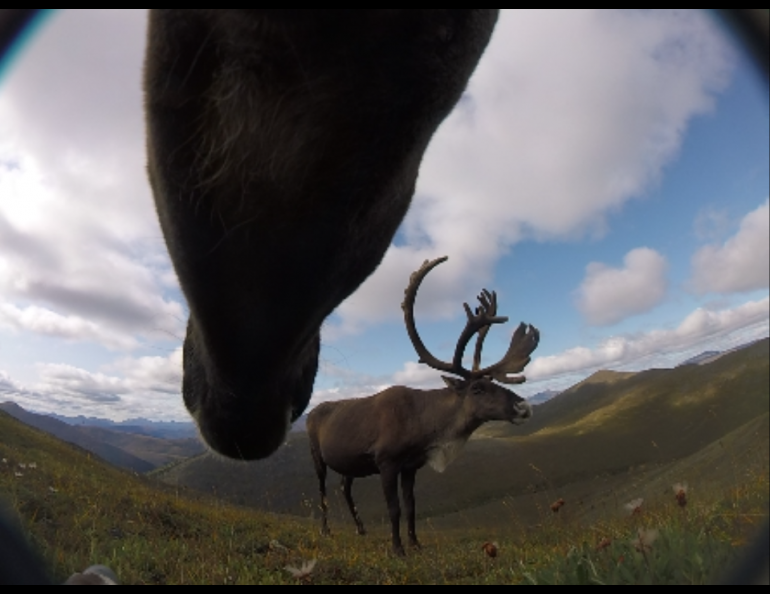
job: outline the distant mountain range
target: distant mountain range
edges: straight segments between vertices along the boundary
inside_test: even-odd
[[[145,432],[152,429],[152,425],[163,425],[150,422],[150,429],[142,425],[125,425],[99,419],[89,419],[82,417],[84,424],[69,424],[53,416],[34,413],[27,411],[17,404],[12,402],[0,403],[0,409],[23,423],[52,435],[62,440],[76,445],[98,456],[105,461],[116,466],[137,472],[147,472],[157,467],[202,453],[206,449],[197,438],[187,438],[174,439],[154,437]],[[128,431],[128,427],[137,427],[137,432]],[[89,420],[94,423],[86,424]]]
[[[532,405],[538,405],[543,403],[547,401],[561,393],[561,391],[555,390],[545,390],[527,398],[527,401]]]
[[[722,351],[717,351],[713,350],[705,351],[682,362],[677,367],[685,365],[704,365],[715,361],[726,354],[744,349],[764,340],[768,338],[764,338],[742,344],[736,347]]]
[[[80,416],[70,417],[62,415],[33,413],[12,402],[0,403],[0,409],[28,425],[32,426],[85,449],[116,466],[138,472],[144,472],[203,453],[206,447],[199,440],[196,425],[192,422],[168,422],[137,418],[119,422],[100,418]],[[585,384],[611,384],[625,380],[637,374],[633,372],[618,372],[603,370],[595,373],[566,391],[547,390],[528,397],[528,402],[536,407],[551,401],[562,394],[566,397],[578,387]],[[764,338],[724,351],[709,350],[689,358],[678,365],[676,369],[691,365],[708,365],[731,353],[742,350],[768,339]],[[291,429],[292,434],[304,434],[306,430],[306,414],[295,421]],[[481,434],[495,435],[494,424]]]
[[[191,421],[183,422],[169,421],[154,421],[142,418],[135,418],[119,422],[98,418],[81,416],[71,417],[50,413],[49,416],[73,426],[85,426],[100,427],[117,431],[142,435],[164,439],[176,439],[197,438],[198,434],[195,424]]]

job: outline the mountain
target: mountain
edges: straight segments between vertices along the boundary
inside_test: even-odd
[[[722,355],[722,351],[713,351],[705,351],[682,362],[678,366],[690,365],[695,364],[705,364],[712,361],[712,360],[716,360],[717,357]]]
[[[717,359],[726,354],[744,349],[763,341],[764,339],[760,339],[741,344],[725,351],[712,351],[714,350],[705,351],[682,362],[677,366],[689,365],[687,364],[701,365],[705,365],[717,360]]]
[[[52,435],[66,442],[74,444],[98,456],[103,460],[113,465],[137,472],[146,472],[156,467],[151,463],[137,457],[117,447],[97,440],[84,433],[77,428],[51,417],[29,412],[13,402],[0,403],[0,409],[23,423]]]
[[[46,432],[67,442],[75,444],[95,454],[104,460],[116,466],[138,472],[146,472],[160,466],[202,453],[206,449],[197,438],[165,439],[127,431],[132,427],[143,428],[137,425],[124,425],[117,427],[110,421],[104,421],[105,426],[91,425],[71,425],[51,416],[29,412],[13,402],[0,403],[0,409],[26,424]],[[87,419],[87,421],[103,421],[98,419]]]
[[[48,415],[72,426],[89,426],[106,428],[116,431],[145,435],[162,439],[194,439],[198,437],[197,426],[191,421],[186,422],[166,421],[156,421],[140,418],[129,419],[125,421],[118,422],[107,419],[81,416],[69,417],[52,413]]]
[[[527,402],[533,405],[537,405],[546,402],[560,393],[560,391],[554,390],[545,390],[527,398]]]
[[[290,432],[306,432],[306,424],[308,413],[302,415],[291,425]]]

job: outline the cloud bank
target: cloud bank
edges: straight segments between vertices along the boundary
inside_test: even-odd
[[[770,300],[766,298],[758,301],[751,301],[734,308],[714,311],[699,308],[686,317],[675,329],[660,329],[638,334],[616,336],[603,341],[595,348],[577,347],[553,356],[535,358],[527,370],[527,378],[534,380],[551,379],[565,374],[586,373],[599,368],[609,367],[616,368],[645,360],[649,366],[659,365],[666,366],[667,355],[681,353],[695,348],[704,349],[709,340],[726,336],[734,332],[741,332],[746,341],[767,336],[770,325],[768,318]]]
[[[94,372],[64,364],[41,364],[37,366],[40,380],[33,385],[26,387],[15,381],[5,372],[0,370],[0,396],[13,400],[27,409],[39,412],[54,412],[59,414],[82,415],[123,420],[140,416],[160,420],[190,420],[182,402],[181,391],[182,347],[166,356],[123,358],[103,372]]]
[[[692,274],[689,285],[696,294],[715,293],[735,293],[768,288],[770,284],[770,207],[767,199],[764,204],[748,214],[742,219],[738,232],[724,243],[707,245],[698,250],[692,258]]]
[[[612,268],[597,262],[590,263],[586,269],[586,276],[576,293],[577,307],[590,325],[609,326],[636,314],[648,312],[664,300],[668,283],[666,277],[667,263],[664,257],[654,250],[647,248],[636,248],[625,255],[623,268]]]
[[[464,286],[484,286],[491,278],[496,260],[521,239],[568,240],[604,234],[607,216],[660,180],[663,168],[677,156],[690,119],[713,109],[715,93],[725,87],[733,56],[726,40],[705,15],[695,11],[556,11],[520,10],[502,15],[490,45],[470,83],[465,97],[439,130],[424,159],[413,205],[401,230],[400,241],[389,249],[382,265],[357,292],[338,308],[338,318],[328,325],[326,338],[332,340],[341,333],[358,331],[369,324],[398,317],[401,294],[411,272],[425,259],[450,254],[453,269],[431,279],[435,286],[421,298],[434,317],[447,317]]]

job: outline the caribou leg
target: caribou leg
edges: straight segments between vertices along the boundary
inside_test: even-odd
[[[384,495],[388,507],[392,531],[392,547],[394,554],[404,557],[405,553],[400,536],[400,517],[401,513],[398,492],[398,480],[399,468],[389,465],[384,467],[380,467],[380,473]]]
[[[320,506],[322,514],[322,523],[321,534],[325,536],[330,535],[330,530],[328,526],[328,503],[326,495],[326,482],[327,466],[320,454],[315,448],[311,448],[311,451],[316,471],[319,481],[319,489],[321,497],[321,501]]]
[[[352,498],[352,485],[354,478],[350,476],[344,476],[342,479],[342,487],[344,496],[356,525],[358,535],[365,535],[366,531],[360,518],[356,507]]]
[[[415,508],[414,487],[417,468],[408,468],[401,471],[401,485],[403,502],[407,516],[408,536],[410,546],[417,548],[422,548],[416,536],[415,523]]]

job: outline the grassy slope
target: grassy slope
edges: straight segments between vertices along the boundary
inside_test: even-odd
[[[417,484],[418,513],[422,518],[443,516],[522,494],[544,494],[535,501],[539,503],[567,487],[588,506],[596,503],[594,493],[623,482],[630,471],[661,466],[692,455],[715,441],[768,412],[768,340],[743,350],[731,353],[706,366],[687,366],[670,370],[652,370],[634,374],[601,372],[537,408],[532,422],[517,428],[507,424],[491,428],[490,433],[500,437],[472,439],[461,456],[441,476],[427,468],[418,474]],[[268,461],[243,464],[226,462],[207,454],[162,471],[157,476],[172,484],[186,485],[236,502],[271,510],[308,515],[317,499],[317,485],[305,435],[292,435],[287,445]],[[377,476],[355,482],[354,494],[365,521],[381,523],[386,515]],[[331,497],[332,516],[348,523],[346,506],[336,492]],[[537,506],[529,505],[520,509],[521,523],[536,522],[539,515]],[[767,444],[767,433],[756,437],[757,444]],[[336,487],[333,473],[327,482]]]
[[[228,583],[228,576],[243,576],[243,581],[285,581],[287,576],[283,568],[287,561],[294,561],[307,537],[314,532],[305,522],[227,506],[198,496],[181,496],[172,489],[141,476],[109,466],[83,450],[21,423],[0,411],[0,457],[7,461],[0,464],[0,489],[4,501],[19,516],[33,543],[52,569],[53,576],[60,581],[94,563],[108,564],[126,583]],[[293,550],[270,549],[271,539],[290,544]],[[37,469],[18,468],[19,463],[35,462]]]
[[[91,426],[80,426],[79,430],[93,439],[116,447],[150,463],[155,467],[165,465],[197,455],[203,452],[205,448],[197,438],[177,439],[163,439],[145,435]]]
[[[63,422],[48,416],[32,413],[13,403],[8,402],[0,404],[0,409],[20,421],[32,427],[42,430],[63,440],[83,448],[95,454],[107,462],[126,469],[141,472],[146,472],[154,468],[153,464],[113,445],[94,439],[79,428],[71,426]]]
[[[94,426],[72,425],[51,417],[30,412],[12,402],[0,403],[0,409],[28,425],[42,430],[70,443],[73,443],[99,456],[111,464],[130,470],[142,472],[202,453],[205,448],[197,438],[164,439],[126,431]]]
[[[0,456],[8,461],[0,465],[0,487],[59,581],[93,563],[106,563],[114,569],[123,583],[153,584],[242,583],[276,584],[301,582],[321,584],[478,583],[705,583],[735,558],[734,544],[741,544],[762,514],[767,514],[767,465],[762,475],[738,476],[726,493],[709,486],[692,485],[688,509],[678,509],[667,486],[668,497],[646,503],[641,517],[613,511],[591,525],[570,521],[566,514],[545,514],[538,529],[525,531],[497,517],[497,533],[477,525],[445,530],[421,522],[423,550],[402,559],[389,556],[386,530],[376,527],[367,539],[339,529],[331,539],[319,537],[316,523],[229,506],[212,500],[177,492],[145,478],[112,468],[79,449],[26,426],[0,412]],[[643,556],[634,551],[633,539],[638,528],[654,526],[661,537]],[[283,568],[288,564],[296,566],[315,558],[318,566],[306,578],[297,580]],[[733,433],[714,447],[738,452],[751,431]],[[490,560],[480,551],[482,543],[493,535],[498,542],[499,557]],[[36,462],[38,469],[24,469],[22,478],[14,476],[19,461]],[[612,542],[599,552],[595,545],[605,538]],[[713,459],[704,451],[702,463],[708,466]],[[762,427],[752,428],[767,432],[767,416]]]
[[[295,583],[283,566],[315,558],[319,565],[305,581],[320,584],[385,583],[704,583],[735,557],[735,544],[742,544],[755,525],[768,513],[768,479],[767,355],[736,359],[713,376],[691,377],[692,389],[660,402],[637,386],[637,403],[617,407],[597,425],[595,411],[569,417],[522,437],[474,440],[456,467],[463,472],[440,475],[425,470],[418,480],[423,490],[419,504],[430,517],[418,526],[425,549],[398,560],[388,554],[387,527],[366,516],[372,532],[366,539],[355,536],[350,522],[335,526],[333,539],[319,538],[316,522],[238,508],[163,486],[150,479],[112,468],[84,452],[0,414],[0,456],[9,462],[0,465],[0,487],[59,580],[92,563],[107,563],[128,583]],[[570,475],[558,444],[598,434],[604,447],[585,450],[581,461],[602,466],[594,457],[612,457],[624,446],[630,458],[658,427],[685,434],[659,440],[661,444],[643,451],[671,450],[622,472],[584,473],[578,481],[559,480],[558,471]],[[660,538],[643,554],[636,552],[632,541],[639,528],[656,528]],[[536,452],[533,443],[548,446],[540,464],[554,464],[554,477],[532,469],[526,458]],[[688,509],[680,510],[674,502],[670,482],[683,480],[690,484]],[[313,471],[282,464],[280,458],[270,463],[277,476],[289,482],[294,473],[306,478]],[[248,478],[248,467],[229,463],[220,472],[233,483]],[[645,497],[641,516],[631,516],[621,507],[626,498]],[[722,414],[726,389],[750,395]],[[497,539],[500,555],[492,561],[480,552],[482,542]],[[357,491],[370,490],[372,507],[383,509],[376,479]],[[297,436],[283,454],[288,460],[307,450]],[[547,510],[547,504],[560,495],[568,502],[557,515]],[[761,413],[729,430],[739,414],[749,415],[755,406]],[[38,467],[15,477],[18,462],[35,462]],[[454,496],[455,513],[441,516],[445,498]],[[682,432],[683,410],[699,417]],[[659,457],[682,453],[684,446],[693,450],[671,461]],[[720,435],[702,448],[697,445],[711,433]],[[529,467],[534,481],[517,476]],[[499,491],[523,483],[525,491]],[[611,544],[597,551],[597,543],[606,538]],[[532,510],[529,518],[524,511],[528,497]],[[758,398],[749,394],[765,386]],[[713,394],[700,385],[716,386]]]

